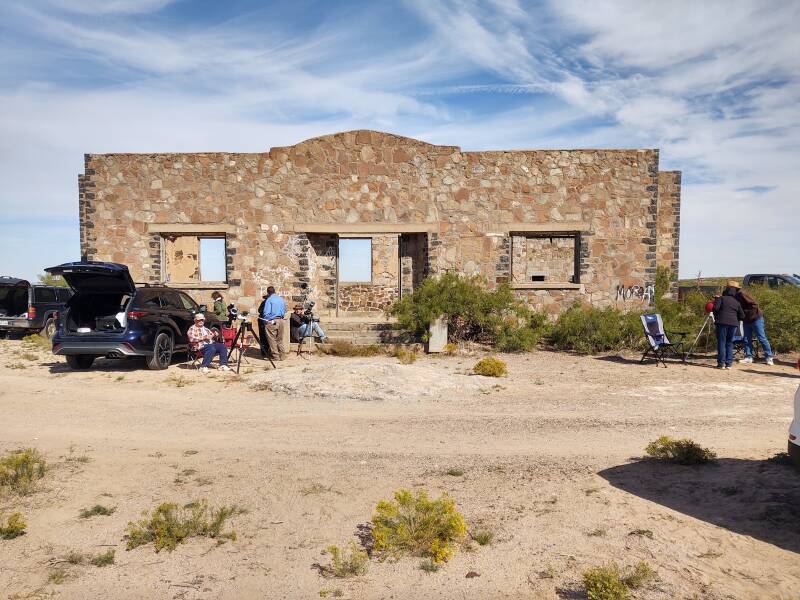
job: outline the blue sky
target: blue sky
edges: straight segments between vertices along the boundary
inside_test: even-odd
[[[681,276],[800,271],[797,212],[800,190],[800,2],[700,2],[616,1],[418,0],[375,2],[164,0],[29,0],[0,4],[0,273],[33,277],[48,265],[78,258],[77,181],[85,152],[260,151],[332,132],[360,128],[384,130],[469,150],[592,147],[660,147],[662,168],[684,171],[681,252]]]

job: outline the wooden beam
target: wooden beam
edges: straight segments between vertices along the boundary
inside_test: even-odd
[[[180,233],[217,234],[236,233],[237,229],[235,225],[225,223],[209,224],[179,223],[150,223],[148,226],[148,232],[153,233],[168,233],[173,234]]]
[[[345,235],[352,234],[413,233],[424,233],[438,231],[438,223],[354,223],[350,224],[342,223],[298,223],[296,224],[288,224],[281,227],[282,231],[300,233],[316,233]],[[269,229],[272,225],[262,224],[261,229]]]

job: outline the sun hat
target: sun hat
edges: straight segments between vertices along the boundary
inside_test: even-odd
[[[727,282],[727,286],[739,289],[741,288],[740,284],[736,281],[734,280],[730,280]]]
[[[296,304],[295,306],[294,304],[294,309],[301,309],[301,310],[305,307],[301,304]]]
[[[201,320],[205,320],[204,314],[199,312],[195,314],[194,319],[196,321]]]

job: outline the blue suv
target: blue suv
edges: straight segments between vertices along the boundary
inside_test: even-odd
[[[118,358],[143,357],[150,369],[165,369],[170,365],[173,354],[186,351],[188,347],[187,331],[193,323],[195,313],[207,311],[206,305],[199,305],[186,293],[164,286],[135,286],[126,265],[115,263],[86,261],[67,263],[45,269],[48,273],[62,276],[74,292],[60,316],[57,330],[52,339],[54,354],[65,356],[69,366],[74,369],[89,369],[97,357]],[[221,332],[221,322],[212,314],[206,314],[206,326]]]

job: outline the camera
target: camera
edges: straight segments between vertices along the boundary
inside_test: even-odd
[[[230,323],[238,319],[243,321],[248,316],[248,312],[240,312],[238,308],[232,303],[227,306],[228,314],[228,319]]]
[[[315,301],[308,301],[305,305],[305,309],[303,313],[305,323],[306,322],[320,322],[320,316],[313,313],[313,309],[315,305]]]

